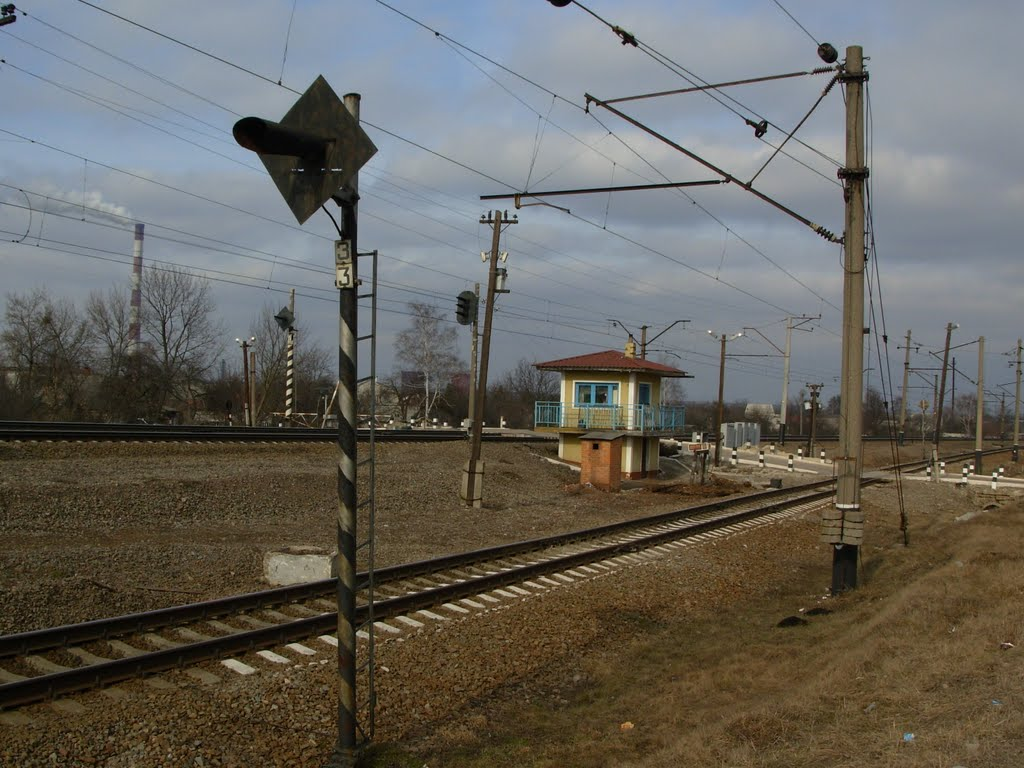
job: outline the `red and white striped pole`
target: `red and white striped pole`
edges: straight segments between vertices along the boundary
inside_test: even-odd
[[[141,287],[143,256],[144,223],[136,223],[134,229],[133,258],[132,287],[131,295],[129,329],[129,336],[132,352],[139,352],[141,344]]]

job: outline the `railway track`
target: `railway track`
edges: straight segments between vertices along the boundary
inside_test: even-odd
[[[337,582],[331,579],[130,615],[0,637],[0,711],[207,662],[236,660],[241,655],[287,648],[301,655],[312,652],[300,641],[318,638],[329,643],[338,624],[333,601]],[[434,610],[468,611],[459,602],[475,607],[524,594],[534,587],[585,578],[625,564],[641,553],[716,536],[820,506],[833,498],[832,479],[793,488],[769,490],[633,521],[381,569],[374,573],[372,610],[368,598],[368,574],[359,574],[363,589],[357,596],[357,624],[381,627],[385,621],[417,626]]]
[[[0,441],[44,442],[103,441],[174,442],[192,441],[197,442],[336,442],[338,430],[297,427],[237,427],[198,425],[105,424],[78,422],[46,422],[0,421]],[[379,442],[429,442],[466,440],[467,432],[463,429],[440,428],[436,429],[379,429],[374,431],[374,439]],[[481,438],[485,441],[547,442],[555,438],[521,433],[489,432],[485,430]],[[370,429],[357,429],[357,439],[363,441],[370,440]]]
[[[186,669],[206,662],[229,661],[246,654],[265,653],[282,658],[269,649],[288,648],[300,654],[312,652],[300,642],[315,637],[329,643],[337,624],[334,599],[337,581],[330,579],[78,624],[0,636],[0,711],[173,670]],[[368,573],[358,574],[363,589],[357,596],[357,624],[381,627],[387,621],[414,626],[439,605],[458,612],[460,602],[479,608],[496,596],[511,597],[529,592],[522,585],[554,584],[604,572],[637,553],[655,551],[821,506],[833,499],[834,485],[832,478],[792,488],[770,490],[696,506],[637,520],[375,570],[373,588],[376,595],[370,612]],[[927,461],[904,463],[903,471],[920,470]],[[973,457],[973,452],[944,457],[946,461]],[[865,485],[881,481],[877,477],[864,479]],[[1006,451],[996,448],[984,452],[990,454]]]

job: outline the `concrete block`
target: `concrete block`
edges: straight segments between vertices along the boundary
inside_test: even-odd
[[[313,546],[293,546],[264,554],[264,577],[268,584],[278,586],[310,582],[337,577],[336,554]]]

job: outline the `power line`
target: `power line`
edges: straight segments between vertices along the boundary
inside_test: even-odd
[[[573,3],[592,16],[614,32],[623,42],[631,44],[649,57],[692,85],[701,87],[701,92],[718,103],[724,108],[746,121],[747,117],[734,108],[725,103],[722,99],[726,99],[747,112],[763,120],[784,134],[788,132],[736,99],[713,86],[707,81],[642,41],[634,35],[626,32],[619,27],[610,23],[576,0]],[[836,167],[842,167],[840,162],[797,138],[798,143],[831,163]],[[759,139],[774,147],[762,137],[756,137]],[[714,92],[718,92],[722,98],[717,97]]]
[[[33,48],[57,59],[69,65],[111,84],[115,85],[129,92],[217,131],[219,133],[224,133],[223,128],[208,122],[175,107],[148,94],[133,88],[119,81],[110,78],[30,41],[8,32],[10,37],[25,45]],[[203,133],[201,134],[219,141],[218,137]],[[199,130],[188,128],[183,125],[172,123],[188,130]]]
[[[772,0],[778,8],[782,10],[817,46],[820,42],[778,1],[780,0]]]
[[[716,281],[723,284],[727,286],[727,287],[734,288],[734,287],[727,283],[723,281]],[[273,223],[277,223],[283,225],[287,225],[282,222],[275,222],[271,220],[273,219],[267,219],[265,220],[270,221]],[[480,173],[479,172],[474,169],[469,169],[476,173]],[[726,231],[732,232],[731,231],[728,227],[725,227]],[[223,205],[224,204],[217,203],[217,201],[210,201],[216,203],[219,205]],[[393,222],[389,221],[385,222],[393,225]],[[724,222],[723,224],[719,219],[719,223],[724,226]],[[86,4],[91,6],[92,5],[91,3],[86,3]],[[242,211],[240,212],[248,213],[250,213],[246,211]],[[744,293],[741,289],[736,289]],[[103,166],[104,165],[100,163],[100,164],[97,165]],[[442,156],[438,155],[438,157],[445,157],[443,156]],[[151,180],[152,182],[152,179],[144,179],[147,180]],[[468,166],[464,166],[462,167],[467,167],[468,169]],[[437,153],[433,153],[436,155],[438,154]],[[201,198],[202,198],[202,196],[198,196]],[[226,206],[229,208],[230,208],[230,206]],[[305,231],[300,229],[299,229],[301,231]],[[108,166],[104,166],[105,167],[110,167]],[[116,170],[120,170],[118,169],[113,169]],[[561,268],[565,268],[563,267],[558,267]],[[75,157],[79,157],[81,156],[77,156]],[[183,191],[185,190],[181,190],[179,191]],[[385,219],[381,219],[382,221]],[[734,232],[731,233],[735,234]],[[657,253],[656,251],[653,252]],[[94,6],[92,6],[92,7],[96,7]],[[418,232],[417,232],[418,234],[420,233]],[[671,257],[670,260],[672,260]],[[397,137],[400,138],[402,137]],[[52,148],[54,147],[49,147]],[[423,148],[425,147],[420,147]],[[160,182],[155,182],[158,183]],[[173,188],[175,187],[170,187]],[[189,193],[184,193],[187,194]],[[240,209],[235,209],[238,210]],[[635,245],[635,240],[634,243]],[[559,265],[554,265],[557,266]],[[402,140],[404,140],[403,138]],[[39,143],[41,143],[40,141]],[[43,145],[45,145],[44,143]],[[414,145],[416,145],[415,143]],[[588,223],[590,223],[589,221]],[[314,237],[316,237],[315,235]],[[649,248],[648,250],[650,250]],[[708,276],[707,274],[706,276]],[[748,295],[750,295],[749,293]]]
[[[253,171],[260,171],[256,167],[182,136],[123,111],[128,108],[110,101],[87,93],[42,76],[4,60],[5,64],[15,70],[49,84],[97,105],[105,108],[148,127],[208,152]]]
[[[101,47],[91,43],[46,21],[33,13],[31,17],[36,22],[71,39],[150,77],[168,86],[224,111],[236,117],[241,117],[240,114],[218,103],[187,89],[128,60],[117,56]],[[31,15],[26,12],[26,16]]]
[[[420,21],[405,13],[396,9],[392,6],[382,0],[375,0],[380,4],[386,7],[415,24],[429,31],[437,36],[474,54],[477,55],[508,73],[536,87],[549,94],[554,98],[561,99],[567,103],[571,103],[565,98],[510,69],[464,45]],[[814,295],[822,301],[828,304],[838,311],[840,309],[809,287],[766,255],[763,251],[755,247],[744,238],[736,234],[738,239],[767,261]],[[647,165],[664,180],[668,181],[668,177],[661,172],[634,149],[618,136],[595,116],[588,111],[597,123],[639,159]],[[720,219],[703,206],[698,203],[693,197],[682,190],[678,191],[688,199],[702,211],[728,232],[731,232],[730,228]],[[605,24],[610,27],[610,24],[583,6],[577,3],[582,8],[593,15]],[[837,180],[830,179],[814,169],[810,169],[824,178],[831,183],[839,185]],[[510,93],[516,100],[525,105],[525,103],[515,95]],[[544,119],[540,114],[527,105],[526,106],[537,114],[539,118]],[[776,154],[781,151],[781,146],[776,148]],[[489,74],[483,73],[490,79],[495,80]],[[820,72],[829,71],[831,69],[824,69]],[[840,164],[836,161],[832,161],[838,166]],[[571,133],[567,134],[575,138]]]
[[[269,83],[298,94],[299,92],[293,89],[274,82],[273,80],[198,47],[185,42],[173,36],[166,34],[121,15],[107,10],[95,5],[87,0],[79,0],[79,2],[89,7],[102,12],[172,42],[182,46],[188,49]],[[362,121],[364,124],[417,148],[429,153],[474,173],[511,189],[515,187],[484,172],[428,148],[423,145],[387,130],[368,121]],[[700,274],[750,296],[754,295],[727,282],[714,277],[677,259],[673,259],[662,254],[654,249],[648,249],[663,256]],[[540,88],[554,97],[562,98],[553,92],[499,64],[481,55],[484,58],[504,70],[520,78],[534,86]],[[439,32],[403,13],[395,9],[386,3],[376,0],[381,4],[437,35],[442,36]],[[444,35],[444,38],[477,55],[480,54]],[[798,280],[786,270],[781,270],[791,278],[796,280],[801,285],[806,288],[808,287]],[[720,225],[725,226],[721,221],[714,217]],[[781,269],[780,267],[769,259],[770,263]],[[754,250],[766,258],[762,252]],[[823,301],[827,300],[819,296]]]

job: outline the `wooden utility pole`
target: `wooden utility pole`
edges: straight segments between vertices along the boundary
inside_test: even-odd
[[[846,166],[838,172],[844,183],[845,200],[843,342],[840,402],[841,406],[836,504],[833,509],[826,510],[822,517],[822,541],[833,546],[832,593],[837,594],[856,587],[859,549],[863,539],[864,517],[860,502],[863,387],[865,233],[864,183],[868,173],[864,160],[864,127],[863,84],[867,76],[863,69],[862,46],[849,46],[840,80],[846,87]]]
[[[898,428],[898,443],[903,446],[905,439],[905,426],[907,407],[908,384],[910,365],[911,335],[911,331],[909,328],[906,335],[905,350],[905,355],[900,412]]]
[[[470,424],[469,432],[471,436],[475,428],[474,420],[475,416],[475,405],[477,394],[478,341],[478,328],[480,287],[480,283],[474,283],[474,294],[476,298],[471,326],[471,364],[469,389],[468,417]]]
[[[479,370],[471,439],[471,453],[463,474],[461,497],[465,505],[480,508],[482,504],[482,493],[484,466],[480,460],[481,440],[483,425],[494,302],[497,291],[497,283],[500,236],[502,225],[518,223],[517,215],[510,219],[500,211],[495,210],[493,214],[481,219],[480,224],[491,224],[493,229],[487,292],[487,302],[479,365]]]
[[[1021,398],[1022,349],[1022,339],[1018,338],[1016,350],[1016,371],[1015,404],[1014,429],[1013,441],[1012,460],[1015,462],[1019,461],[1020,414]]]
[[[937,476],[939,456],[939,446],[941,441],[943,406],[945,393],[946,377],[949,355],[951,336],[952,331],[959,327],[957,323],[947,323],[942,369],[941,370],[939,387],[935,402],[935,424],[934,428],[932,461],[933,465],[933,477]]]
[[[255,426],[255,422],[257,417],[256,408],[256,354],[254,350],[249,350],[249,372],[248,376],[249,388],[248,394],[249,402],[250,426]]]
[[[242,349],[243,363],[243,426],[252,426],[251,413],[250,379],[249,358],[249,345],[256,341],[254,336],[247,339],[235,339]]]
[[[720,466],[721,440],[721,430],[724,413],[724,382],[726,347],[728,341],[741,337],[744,333],[740,332],[731,335],[726,333],[718,334],[709,329],[708,334],[720,341],[720,364],[718,398],[715,425],[715,449],[714,466]]]
[[[975,448],[974,453],[975,473],[979,475],[983,474],[982,466],[983,450],[984,415],[984,353],[985,339],[982,335],[978,340],[979,350],[977,391]]]

